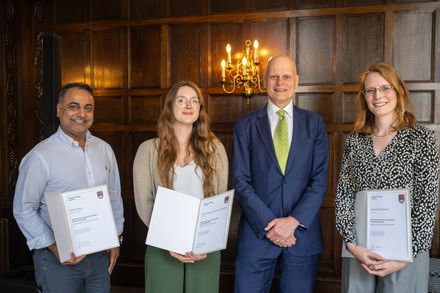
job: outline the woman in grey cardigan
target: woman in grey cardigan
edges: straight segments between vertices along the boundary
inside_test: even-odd
[[[192,82],[181,81],[175,84],[169,91],[158,122],[158,137],[146,141],[139,146],[134,162],[133,171],[135,201],[138,214],[148,228],[152,212],[157,187],[162,186],[200,198],[207,197],[226,191],[228,176],[228,160],[224,147],[211,130],[202,95],[199,88]],[[219,286],[220,264],[220,252],[205,254],[197,254],[190,252],[184,255],[150,246],[147,246],[145,256],[145,291],[157,293],[189,292],[194,293],[201,292],[205,293],[218,292]]]

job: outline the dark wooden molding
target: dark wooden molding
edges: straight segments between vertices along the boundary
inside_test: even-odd
[[[43,100],[43,47],[42,40],[43,36],[47,33],[46,20],[45,22],[44,11],[46,8],[46,1],[39,1],[37,0],[33,2],[33,13],[32,17],[34,21],[35,26],[34,43],[34,65],[35,83],[34,90],[35,88],[36,106],[36,114],[37,120],[39,124],[39,131],[38,136],[40,142],[43,138],[43,104],[42,106]]]
[[[372,13],[379,13],[394,12],[412,10],[416,10],[432,12],[440,8],[440,2],[428,2],[426,3],[414,3],[394,4],[376,5],[349,7],[342,7],[315,9],[259,12],[242,13],[220,14],[211,15],[176,17],[128,20],[96,21],[92,22],[56,25],[54,30],[58,33],[77,32],[88,30],[103,30],[126,27],[132,27],[169,24],[176,24],[180,25],[185,24],[218,23],[228,23],[252,21],[264,21],[297,17],[315,17],[333,15],[348,15]]]
[[[15,189],[16,180],[18,173],[18,160],[16,152],[17,140],[16,120],[17,116],[17,70],[15,29],[16,25],[16,1],[12,0],[8,0],[6,4],[6,32],[5,44],[6,66],[6,95],[8,112],[7,113],[7,149],[9,161],[8,192],[8,196],[12,199]]]
[[[0,218],[0,275],[5,273],[9,271],[9,230],[8,219],[2,218]]]

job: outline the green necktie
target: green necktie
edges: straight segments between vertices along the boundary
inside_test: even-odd
[[[279,116],[279,121],[275,129],[273,138],[276,155],[282,172],[284,175],[287,162],[290,147],[289,143],[288,134],[288,127],[286,118],[285,114],[285,110],[281,109],[276,112]]]

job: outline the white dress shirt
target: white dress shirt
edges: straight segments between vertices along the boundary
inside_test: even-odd
[[[44,248],[55,242],[54,236],[46,202],[44,196],[44,192],[65,192],[107,184],[118,235],[122,234],[124,220],[118,167],[113,151],[108,143],[92,135],[88,132],[86,136],[86,143],[83,150],[76,141],[66,134],[59,128],[57,132],[34,147],[21,161],[14,199],[13,210],[15,219],[27,240],[27,244],[30,250]]]
[[[277,111],[281,109],[274,104],[268,98],[268,104],[267,108],[270,126],[272,138],[273,138],[275,130],[280,118],[279,114],[277,114]],[[293,103],[291,100],[290,102],[287,106],[283,108],[285,111],[285,116],[287,120],[289,145],[291,144],[293,133]]]

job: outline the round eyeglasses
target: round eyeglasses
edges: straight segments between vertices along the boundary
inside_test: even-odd
[[[175,99],[175,103],[178,108],[186,108],[188,105],[189,104],[194,108],[199,108],[201,104],[200,100],[197,98],[193,98],[189,100],[183,97],[178,97]]]

